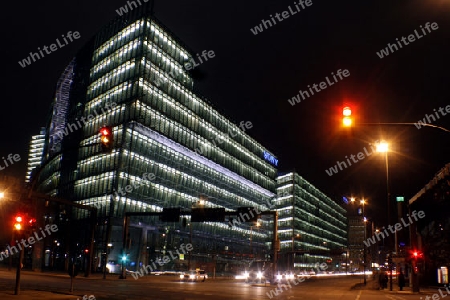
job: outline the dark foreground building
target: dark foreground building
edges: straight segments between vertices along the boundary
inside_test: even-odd
[[[410,262],[416,264],[419,277],[421,283],[432,284],[444,284],[448,283],[448,270],[450,266],[450,164],[447,164],[437,173],[431,181],[414,196],[409,201],[409,215],[411,216],[413,211],[424,211],[425,217],[410,225],[411,243],[411,251],[408,256]],[[418,257],[414,258],[412,251],[417,251]]]

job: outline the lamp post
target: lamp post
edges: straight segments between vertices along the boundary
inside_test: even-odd
[[[386,176],[386,178],[387,198],[388,218],[388,224],[391,220],[390,203],[390,196],[389,175],[389,165],[388,160],[389,144],[385,141],[380,141],[376,143],[376,151],[380,153],[385,153]],[[390,282],[390,291],[392,291],[393,281],[393,277],[392,270],[393,272],[392,260],[393,252],[391,249],[390,254],[389,260]],[[395,251],[397,254],[397,232],[395,232]]]
[[[255,225],[251,225],[250,228],[250,253],[253,255],[252,237],[253,233],[253,227],[257,227],[257,229],[260,225],[259,221],[258,223],[257,221]]]
[[[367,222],[365,215],[365,206],[367,202],[363,197],[360,201],[360,203],[362,206],[362,211],[363,221],[364,231],[363,250],[363,267],[364,281],[364,285],[366,285],[366,246],[364,242],[366,241],[366,220]],[[352,203],[355,203],[356,199],[353,197],[350,198],[350,199]]]
[[[363,199],[362,198],[360,202],[362,205],[363,222],[364,228],[364,240],[363,245],[364,243],[363,252],[363,261],[364,259],[363,267],[364,285],[366,285],[366,243],[365,245],[366,237],[366,220],[367,222],[365,215],[365,205],[366,201]]]

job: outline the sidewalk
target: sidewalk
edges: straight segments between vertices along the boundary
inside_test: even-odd
[[[40,300],[44,299],[59,300],[71,300],[82,299],[82,296],[70,295],[60,294],[43,291],[34,291],[30,290],[20,291],[19,295],[14,295],[14,290],[5,291],[1,287],[0,294],[0,298],[4,299],[31,300]]]
[[[0,299],[34,300],[50,299],[53,300],[81,300],[84,295],[71,294],[70,292],[56,291],[53,292],[27,288],[22,286],[18,295],[14,295],[15,279],[16,273],[15,269],[9,271],[5,268],[0,268]],[[69,279],[69,275],[59,272],[38,272],[21,270],[22,275],[34,275],[45,274],[46,276],[66,278]],[[103,274],[95,273],[89,277],[77,276],[75,280],[103,280]],[[114,276],[116,279],[118,276]]]
[[[399,286],[394,283],[392,287],[392,291],[390,291],[389,283],[387,288],[385,289],[380,290],[378,282],[374,280],[368,280],[366,286],[362,283],[358,283],[351,287],[351,289],[364,290],[377,290],[384,293],[397,294],[432,294],[437,293],[439,287],[420,287],[419,292],[417,293],[413,292],[411,287],[404,287],[402,291],[400,291]]]

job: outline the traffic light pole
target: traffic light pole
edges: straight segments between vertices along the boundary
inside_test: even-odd
[[[261,212],[261,215],[272,215],[273,217],[274,224],[273,229],[273,236],[272,245],[273,255],[272,276],[272,282],[274,283],[275,281],[277,270],[278,253],[279,249],[278,244],[278,238],[277,234],[278,230],[278,213],[275,209],[275,211],[267,211]]]
[[[24,256],[24,248],[20,247],[19,261],[18,261],[16,274],[15,289],[15,295],[19,295],[20,291],[20,281],[21,273],[22,263]]]
[[[417,293],[420,291],[418,273],[417,258],[412,259],[411,268],[412,266],[411,275],[412,291],[413,293]],[[409,227],[410,239],[410,243],[411,249],[416,249],[417,247],[417,235],[416,230],[417,232],[417,227],[416,222],[412,222],[410,228]],[[409,207],[409,215],[413,214],[411,213],[411,207]],[[417,268],[417,273],[416,271]]]

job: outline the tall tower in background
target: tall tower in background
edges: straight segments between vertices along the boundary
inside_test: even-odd
[[[27,166],[27,170],[25,180],[26,184],[30,182],[32,172],[36,167],[40,166],[43,158],[46,132],[46,128],[41,128],[39,135],[32,136],[29,146],[29,150]]]

